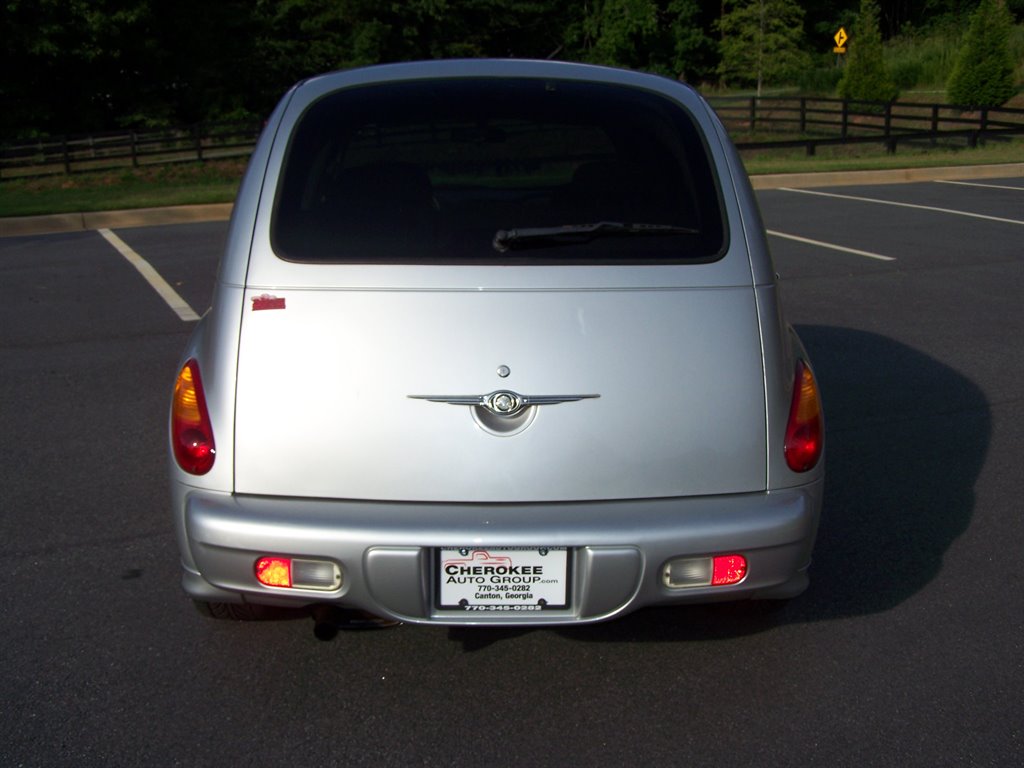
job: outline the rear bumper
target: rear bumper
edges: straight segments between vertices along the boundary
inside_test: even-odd
[[[181,496],[181,536],[184,590],[194,599],[218,602],[243,602],[294,607],[324,603],[356,608],[408,622],[451,624],[562,624],[601,621],[650,605],[793,596],[803,591],[821,506],[822,482],[817,481],[806,486],[767,493],[730,496],[581,503],[477,505],[387,503],[234,496],[194,490]],[[485,614],[438,610],[434,605],[433,548],[440,547],[569,547],[572,572],[570,606],[565,610],[526,614]],[[331,592],[263,587],[254,576],[254,562],[265,554],[331,560],[341,566],[343,586]],[[736,586],[671,589],[662,584],[661,568],[670,558],[740,552],[748,559],[748,575]]]

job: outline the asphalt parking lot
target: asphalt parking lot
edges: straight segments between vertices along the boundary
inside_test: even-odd
[[[321,765],[642,764],[687,765],[1017,765],[1024,751],[1019,700],[1024,684],[1024,586],[1017,562],[1024,547],[1024,389],[1024,177],[759,191],[789,317],[811,351],[826,402],[829,458],[825,506],[809,591],[779,610],[748,604],[647,610],[614,622],[582,628],[526,631],[417,627],[343,633],[328,643],[315,639],[307,619],[248,624],[205,620],[182,595],[167,507],[163,425],[177,357],[194,323],[180,304],[199,314],[207,307],[226,222],[0,238],[0,358],[3,372],[0,540],[6,544],[0,764],[15,766],[81,766],[295,764]]]

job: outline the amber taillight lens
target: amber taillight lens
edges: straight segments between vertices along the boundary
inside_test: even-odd
[[[206,474],[212,468],[216,453],[214,438],[197,362],[192,358],[183,367],[176,382],[171,411],[171,440],[176,461],[183,471],[196,475]]]
[[[794,472],[804,472],[813,468],[820,458],[823,446],[823,422],[818,389],[811,369],[801,360],[797,366],[792,401],[785,436],[784,452],[787,464]]]
[[[255,566],[256,577],[259,582],[267,586],[292,588],[292,562],[289,558],[275,557],[264,557],[257,560]]]

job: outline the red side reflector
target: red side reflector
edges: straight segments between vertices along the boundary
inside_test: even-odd
[[[253,311],[280,309],[286,309],[285,298],[275,297],[268,294],[263,294],[252,298],[252,307]]]
[[[268,557],[257,559],[255,567],[255,574],[258,581],[266,586],[292,588],[291,563],[290,558]]]
[[[803,361],[798,361],[790,412],[785,435],[784,454],[788,466],[795,472],[804,472],[813,468],[817,463],[821,455],[823,446],[823,428],[819,395],[816,383],[811,370]]]
[[[745,578],[747,571],[747,562],[743,555],[733,555],[717,556],[713,558],[712,586],[722,586],[736,584]]]
[[[212,468],[216,453],[211,423],[207,409],[197,362],[193,359],[187,362],[180,372],[175,387],[172,403],[170,429],[174,456],[179,466],[186,472],[197,475],[205,474]]]

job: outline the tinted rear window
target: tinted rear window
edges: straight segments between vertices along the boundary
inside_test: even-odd
[[[533,79],[461,79],[416,81],[345,89],[318,100],[303,113],[289,142],[274,208],[272,240],[276,253],[287,260],[353,263],[598,263],[710,261],[724,251],[724,225],[717,185],[702,135],[687,112],[676,103],[651,92],[614,85]],[[493,246],[497,231],[591,225],[601,222],[666,225],[688,230],[684,233],[602,237],[571,243],[543,237],[501,254]]]

